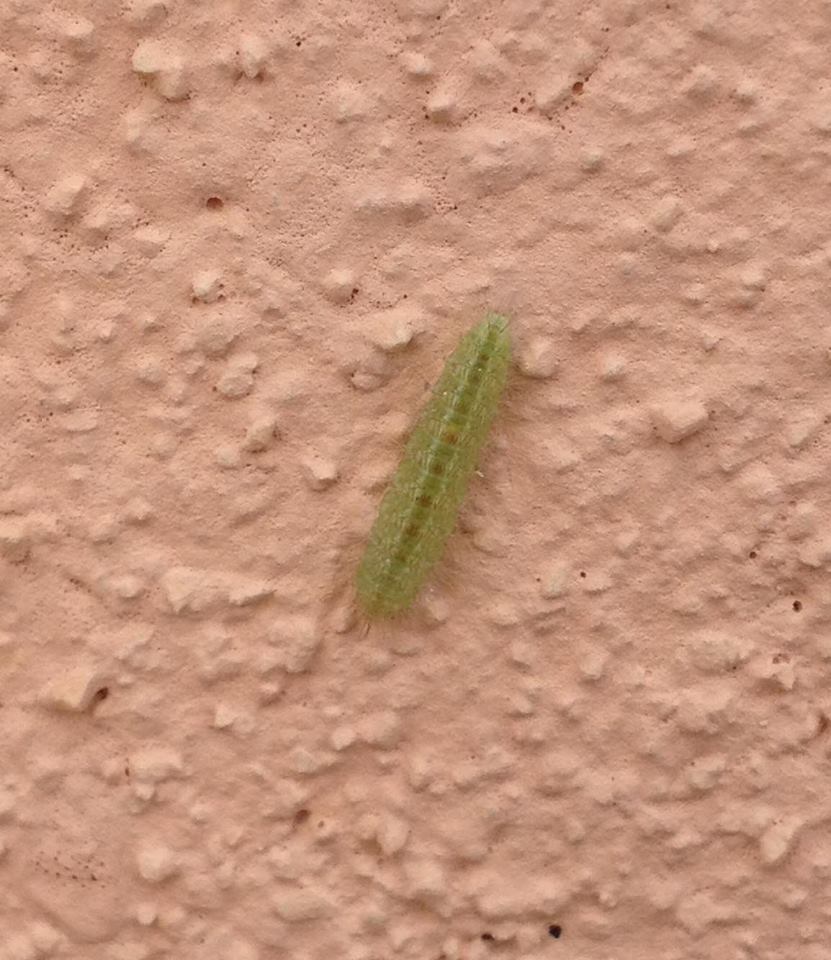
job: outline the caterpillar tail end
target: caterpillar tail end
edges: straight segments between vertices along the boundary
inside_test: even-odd
[[[507,332],[509,324],[509,316],[493,311],[489,311],[486,316],[484,323],[491,328],[501,333]]]

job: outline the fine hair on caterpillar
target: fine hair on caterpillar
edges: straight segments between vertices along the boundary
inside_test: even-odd
[[[492,312],[467,332],[449,358],[408,439],[401,462],[383,498],[358,569],[356,584],[359,606],[369,619],[395,617],[410,608],[442,553],[455,524],[469,482],[477,466],[508,377],[511,351],[506,317]]]

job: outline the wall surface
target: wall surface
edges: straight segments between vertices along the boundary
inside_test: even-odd
[[[824,0],[319,0],[0,0],[0,960],[390,960],[827,960],[831,919],[831,651],[829,442],[831,438],[831,83],[831,15]],[[362,545],[413,418],[458,336],[491,307],[511,314],[516,363],[501,415],[446,556],[411,617],[367,629],[354,610],[351,582]]]

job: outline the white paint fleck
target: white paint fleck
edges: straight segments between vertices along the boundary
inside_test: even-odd
[[[173,877],[179,872],[180,866],[178,858],[174,852],[165,844],[158,842],[144,841],[139,846],[136,857],[137,868],[141,878],[150,884],[159,884]]]
[[[699,400],[668,400],[653,408],[652,415],[654,424],[660,437],[668,443],[677,443],[701,430],[705,425],[709,418],[706,408]]]
[[[49,709],[67,712],[82,712],[88,710],[98,698],[107,685],[107,674],[102,670],[92,666],[76,665],[55,676],[42,687],[38,697],[40,703]]]

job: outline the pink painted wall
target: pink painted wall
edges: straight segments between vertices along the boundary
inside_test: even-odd
[[[825,960],[829,956],[831,636],[829,505],[831,254],[831,14],[822,0],[722,0],[233,2],[173,0],[2,0],[0,25],[0,960],[332,960]],[[352,611],[350,578],[411,421],[459,334],[491,307],[511,314],[517,362],[501,417],[445,559],[411,618],[365,630]]]

